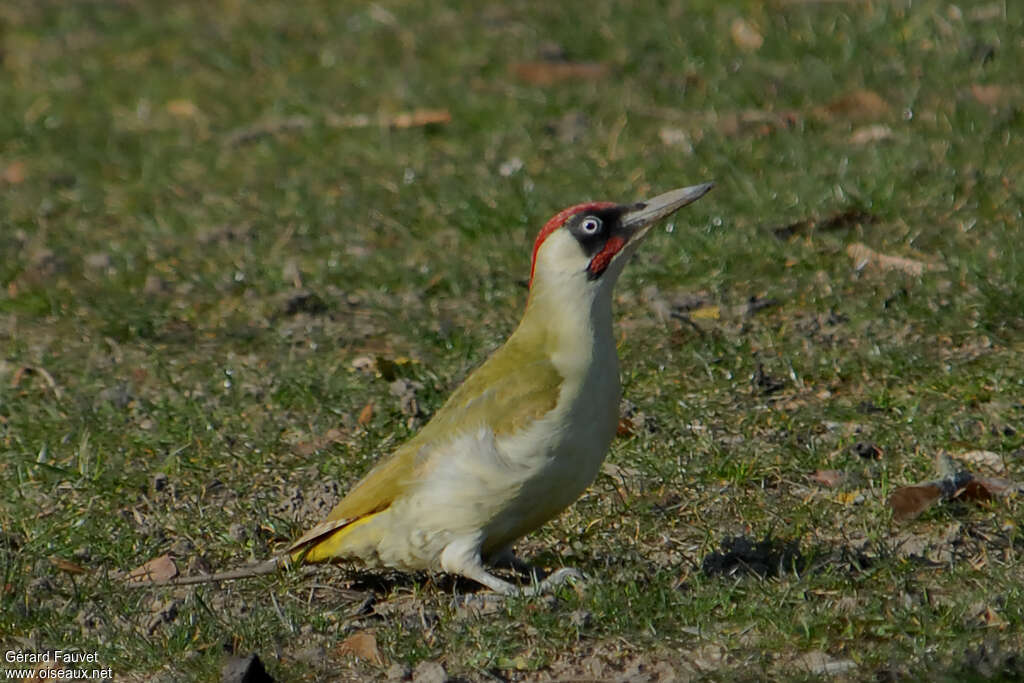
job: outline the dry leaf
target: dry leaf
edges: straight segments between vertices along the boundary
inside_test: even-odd
[[[365,427],[372,419],[374,411],[374,404],[371,402],[366,404],[362,410],[361,410],[357,420],[358,424]]]
[[[337,646],[336,651],[339,655],[346,655],[359,658],[378,666],[384,666],[384,659],[379,650],[375,636],[371,633],[366,631],[360,631],[351,635],[343,641]]]
[[[864,145],[892,138],[893,134],[892,129],[885,125],[879,124],[858,128],[852,133],[849,140],[851,144],[860,145]]]
[[[295,446],[295,450],[299,455],[308,456],[334,443],[340,442],[344,439],[345,433],[341,429],[331,428],[323,435],[304,442],[299,443]]]
[[[887,113],[889,109],[888,103],[878,94],[870,90],[861,89],[837,98],[828,103],[824,108],[818,108],[817,112],[826,118],[841,116],[857,119],[877,118]]]
[[[984,502],[1022,489],[1021,485],[1003,478],[993,477],[979,477],[975,476],[954,494],[954,499],[958,500],[976,502]]]
[[[166,105],[166,111],[175,117],[192,119],[197,117],[200,113],[198,108],[191,100],[183,99],[170,100]]]
[[[991,606],[981,602],[970,605],[966,612],[967,619],[977,622],[986,627],[1003,629],[1008,624]]]
[[[800,115],[797,111],[787,110],[778,112],[762,110],[746,110],[741,112],[725,114],[719,119],[718,128],[723,135],[729,136],[748,135],[765,136],[779,129],[787,129],[795,126],[802,120]]]
[[[446,109],[434,109],[430,110],[419,110],[397,114],[388,121],[387,126],[395,128],[406,128],[445,124],[449,123],[452,119],[450,112]]]
[[[720,307],[716,305],[710,306],[703,306],[692,311],[689,314],[690,319],[695,320],[705,319],[706,320],[719,320],[721,314]]]
[[[895,490],[890,499],[895,521],[904,521],[914,519],[937,500],[942,499],[963,502],[987,502],[997,497],[1024,490],[1024,486],[1010,480],[993,477],[980,477],[958,467],[957,463],[946,452],[938,452],[936,456],[936,466],[941,478],[915,486],[902,487]],[[979,456],[983,460],[991,459],[986,456]],[[985,454],[984,450],[975,453]]]
[[[377,367],[376,362],[372,357],[366,356],[361,356],[354,359],[351,363],[352,368],[361,373],[368,376],[372,376],[375,374]]]
[[[953,499],[965,502],[986,502],[990,500],[994,497],[991,490],[977,478],[973,478],[954,494]]]
[[[855,268],[860,270],[869,265],[873,265],[883,270],[897,270],[915,276],[920,276],[926,271],[940,271],[945,269],[944,264],[934,264],[903,257],[892,256],[880,253],[861,243],[849,244],[846,250],[848,255],[855,260]]]
[[[1005,471],[1005,467],[1001,455],[995,452],[980,450],[974,450],[961,454],[955,458],[976,468],[982,468],[987,469],[993,472],[1001,473]]]
[[[986,608],[979,617],[981,621],[986,627],[1002,629],[1007,626],[1007,622],[994,610],[990,607],[986,607]]]
[[[1007,86],[999,85],[988,85],[972,84],[970,87],[971,93],[978,102],[984,105],[993,107],[1005,103],[1013,94],[1013,90]]]
[[[78,564],[55,556],[49,558],[51,563],[58,569],[66,573],[79,575],[89,573],[90,570]]]
[[[512,73],[520,80],[533,85],[546,86],[568,81],[595,80],[603,78],[608,72],[607,66],[601,63],[585,62],[553,61],[540,61],[519,63],[512,66]]]
[[[812,481],[823,485],[830,488],[834,488],[840,485],[845,480],[845,473],[838,470],[818,470],[808,477]]]
[[[44,368],[40,366],[20,366],[12,375],[10,382],[10,388],[17,388],[24,377],[35,374],[42,377],[58,399],[62,398],[62,392],[52,375]]]
[[[743,18],[736,18],[732,23],[730,29],[732,39],[735,45],[742,49],[750,51],[756,51],[763,45],[764,39],[760,32],[752,25]]]
[[[913,520],[942,497],[942,489],[938,484],[929,483],[920,485],[900,487],[894,490],[889,499],[889,504],[893,511],[894,520],[900,522]]]
[[[147,562],[129,573],[126,578],[127,582],[140,581],[164,581],[172,579],[178,575],[178,570],[170,556],[168,554],[164,554]]]
[[[12,185],[19,184],[25,180],[26,174],[25,175],[26,166],[23,161],[14,161],[7,165],[0,176],[4,182]]]
[[[863,503],[865,499],[864,495],[860,491],[854,490],[854,491],[842,492],[836,493],[834,500],[839,503],[845,505],[857,505]]]
[[[693,153],[693,147],[688,133],[681,129],[667,126],[659,129],[659,138],[664,145],[672,147],[679,147],[688,153]]]

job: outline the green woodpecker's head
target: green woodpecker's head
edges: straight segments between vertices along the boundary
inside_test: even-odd
[[[613,282],[617,278],[629,257],[655,223],[703,196],[713,187],[713,182],[674,190],[648,200],[625,205],[608,202],[593,202],[576,205],[561,211],[548,221],[537,236],[534,246],[531,269],[530,287],[532,292],[536,283],[543,281],[547,283],[577,281],[583,286],[595,287]]]

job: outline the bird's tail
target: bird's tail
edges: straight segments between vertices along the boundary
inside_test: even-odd
[[[374,514],[358,518],[328,519],[313,527],[299,538],[285,551],[291,562],[296,564],[322,562],[334,559],[345,558],[351,555],[345,551],[345,540],[351,531],[374,517]]]

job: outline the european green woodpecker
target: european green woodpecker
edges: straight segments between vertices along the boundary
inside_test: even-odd
[[[626,263],[655,223],[704,195],[713,187],[710,183],[670,191],[649,200],[625,205],[608,202],[583,203],[561,211],[545,224],[534,242],[528,299],[521,323],[506,342],[460,386],[420,432],[372,470],[336,505],[327,518],[288,548],[293,562],[356,558],[366,564],[408,570],[438,570],[467,577],[501,594],[514,593],[518,588],[488,571],[487,563],[512,560],[511,544],[566,509],[595,479],[617,429],[621,394],[618,361],[612,326],[612,291]],[[535,588],[543,591],[568,576],[572,570],[560,570]]]
[[[268,573],[291,563],[354,559],[370,567],[441,571],[464,576],[504,595],[520,589],[490,572],[487,565],[502,561],[517,564],[511,545],[571,505],[595,478],[616,432],[621,391],[612,322],[612,291],[629,258],[656,223],[703,196],[713,185],[707,183],[671,191],[637,203],[590,202],[563,209],[544,225],[534,242],[528,299],[521,323],[503,346],[469,376],[417,435],[377,465],[335,506],[326,519],[293,543],[282,557],[239,570],[161,582],[138,582],[134,585],[201,583]],[[535,593],[551,588],[578,571],[563,568],[532,588]]]

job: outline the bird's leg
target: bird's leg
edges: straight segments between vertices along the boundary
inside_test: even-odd
[[[525,593],[536,595],[551,592],[568,582],[582,582],[586,579],[579,570],[569,567],[558,569],[542,580],[538,581],[538,569],[515,555],[512,550],[511,546],[505,546],[489,557],[490,563],[496,566],[507,567],[518,573],[529,577],[536,583]]]
[[[513,595],[518,593],[519,589],[512,584],[499,578],[488,572],[481,560],[479,549],[480,545],[479,538],[473,537],[460,538],[448,544],[441,553],[440,563],[443,571],[463,576],[483,585],[495,592],[504,595]]]

